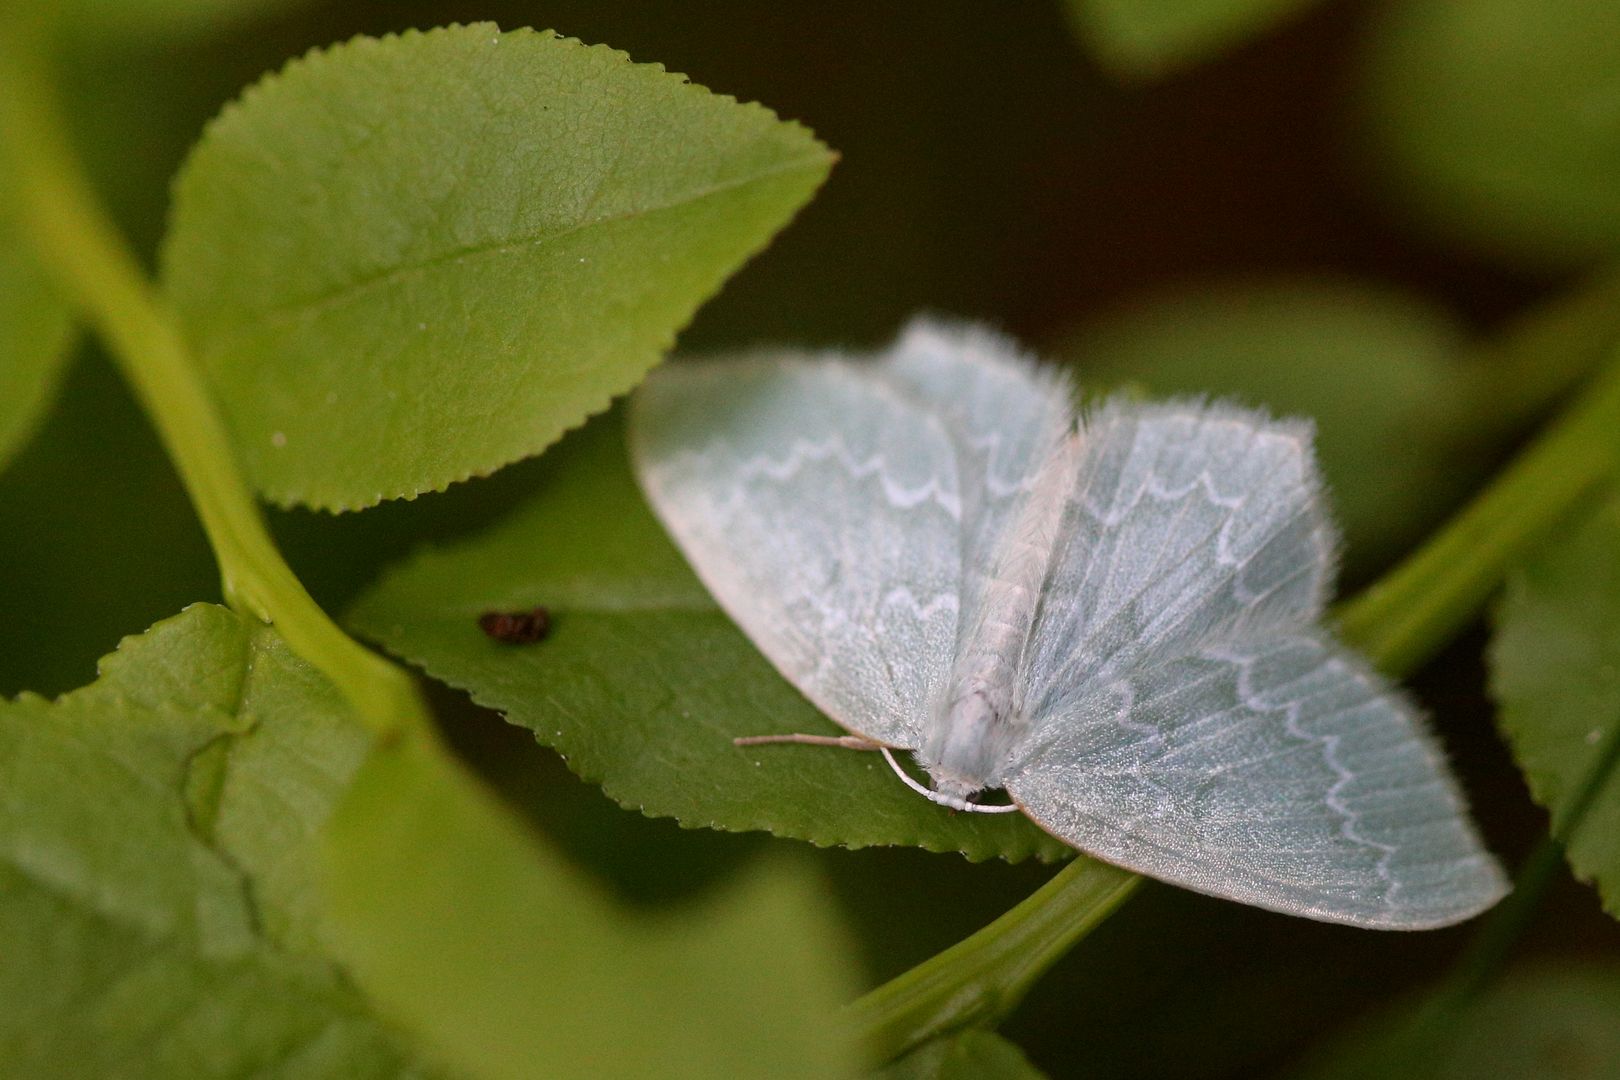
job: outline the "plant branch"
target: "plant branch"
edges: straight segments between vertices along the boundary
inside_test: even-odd
[[[1127,899],[1142,880],[1138,875],[1080,855],[1023,901],[983,929],[856,1000],[845,1011],[877,1060],[888,1060],[929,1039],[968,1025],[992,1026],[1010,1012],[1044,971]]]
[[[353,641],[318,607],[277,550],[239,466],[222,419],[199,376],[176,318],[161,293],[150,283],[93,192],[66,137],[38,54],[15,25],[0,28],[0,162],[8,171],[16,210],[42,265],[98,332],[143,406],[184,483],[219,563],[224,597],[231,608],[273,624],[297,654],[321,671],[344,693],[360,717],[378,734],[394,734],[407,722],[426,731],[426,713],[413,681],[404,671]]]

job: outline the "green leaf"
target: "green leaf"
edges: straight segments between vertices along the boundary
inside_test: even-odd
[[[990,1031],[972,1029],[928,1042],[874,1075],[882,1080],[1043,1080],[1045,1074],[1033,1065],[1015,1044]]]
[[[0,1046],[0,1074],[32,1077],[419,1076],[426,1070],[374,1016],[372,1001],[473,1076],[835,1076],[852,1071],[852,1041],[837,1030],[836,1005],[847,997],[845,957],[824,896],[782,863],[713,901],[656,917],[632,915],[527,836],[507,811],[432,746],[405,740],[372,750],[331,686],[286,649],[274,631],[216,607],[199,605],[122,644],[95,684],[53,702],[31,695],[0,705]],[[330,957],[333,950],[351,965],[364,999]]]
[[[1543,967],[1515,971],[1480,995],[1457,1001],[1431,998],[1404,1001],[1340,1042],[1299,1075],[1314,1080],[1356,1080],[1366,1077],[1420,1080],[1542,1080],[1553,1077],[1565,1080],[1612,1078],[1620,1055],[1620,971],[1593,966]]]
[[[504,523],[466,543],[417,556],[390,572],[358,605],[350,622],[387,648],[507,716],[562,753],[575,771],[627,807],[695,826],[766,831],[823,845],[913,845],[981,858],[1059,857],[1070,850],[1018,815],[953,815],[907,791],[875,754],[808,746],[733,747],[732,737],[786,732],[841,733],[782,678],[717,608],[648,511],[629,471],[618,415],[592,425],[546,457],[551,466],[536,496]],[[487,610],[525,609],[547,605],[555,626],[548,640],[522,648],[494,642],[479,631],[477,617]]]
[[[344,717],[332,689],[292,657],[272,632],[215,607],[197,606],[126,642],[103,662],[99,681],[53,702],[30,695],[0,705],[0,969],[0,1073],[11,1077],[395,1077],[422,1073],[315,943],[312,841],[339,790],[365,751],[364,737]]]
[[[1262,33],[1312,4],[1316,0],[1063,0],[1077,33],[1090,45],[1101,61],[1122,78],[1145,79],[1160,77],[1172,69],[1197,63]]]
[[[538,452],[641,379],[701,303],[811,197],[834,158],[806,129],[605,48],[524,30],[503,34],[488,23],[348,43],[297,61],[247,92],[211,125],[177,182],[172,230],[163,252],[164,278],[256,484],[277,502],[346,510],[442,487]]]
[[[394,1017],[428,1037],[451,1061],[478,1077],[524,1080],[535,1077],[825,1078],[854,1074],[854,1039],[840,1027],[835,1007],[851,989],[829,897],[812,888],[794,866],[778,863],[707,903],[654,918],[633,918],[567,865],[533,858],[534,846],[511,813],[442,756],[409,744],[382,749],[367,762],[332,825],[327,863],[332,893],[332,941],[357,978]]]
[[[12,215],[4,209],[5,181],[0,176],[0,466],[4,465],[32,434],[53,397],[67,355],[72,326],[68,306],[53,289],[30,252]]]
[[[1214,284],[1156,295],[1078,332],[1065,346],[1083,385],[1137,383],[1155,394],[1187,393],[1226,396],[1285,415],[1309,416],[1317,424],[1317,449],[1353,569],[1375,566],[1424,533],[1476,477],[1457,444],[1469,434],[1447,408],[1462,385],[1462,372],[1453,364],[1463,336],[1458,324],[1444,312],[1402,293],[1348,282],[1285,279]]]
[[[1496,630],[1490,653],[1492,691],[1500,705],[1500,725],[1536,801],[1550,812],[1554,833],[1575,829],[1565,845],[1567,858],[1578,877],[1597,885],[1607,911],[1620,918],[1620,780],[1611,772],[1577,823],[1570,816],[1593,769],[1620,722],[1620,497],[1612,496],[1580,524],[1553,537],[1511,577],[1496,616]]]
[[[1551,271],[1588,264],[1620,254],[1620,109],[1612,105],[1620,56],[1620,9],[1609,0],[1567,0],[1551,6],[1542,0],[1408,0],[1384,5],[1369,31],[1362,72],[1367,156],[1381,169],[1388,193],[1430,228],[1510,263]]]

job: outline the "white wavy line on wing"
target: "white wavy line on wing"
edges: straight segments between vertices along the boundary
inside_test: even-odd
[[[1143,815],[1130,815],[1133,822],[1164,818],[1174,813],[1176,800],[1171,791],[1153,778],[1142,766],[1163,756],[1166,749],[1163,732],[1155,726],[1131,719],[1137,696],[1136,687],[1127,680],[1120,680],[1109,686],[1108,690],[1121,694],[1111,718],[1119,728],[1146,737],[1131,742],[1140,752],[1129,766],[1117,769],[1097,768],[1094,775],[1127,778],[1152,792],[1156,804],[1152,811]]]
[[[908,611],[921,623],[925,623],[941,612],[947,612],[953,617],[958,614],[959,602],[957,595],[951,592],[940,592],[924,603],[919,602],[915,594],[906,586],[895,586],[885,593],[879,604],[880,609],[892,606],[902,608]]]
[[[849,685],[843,666],[849,663],[849,655],[827,647],[830,643],[860,644],[863,638],[867,649],[876,645],[866,627],[858,623],[846,610],[828,603],[826,594],[799,591],[786,599],[784,610],[808,612],[810,619],[789,618],[790,624],[811,626],[815,661],[806,669],[801,669],[796,682],[803,688],[825,693],[834,689],[847,689]],[[902,708],[905,698],[901,686],[891,679],[881,700],[868,694],[857,700],[845,698],[848,710],[832,717],[837,723],[860,722],[862,710],[883,725],[904,727],[915,720]],[[922,622],[942,609],[954,612],[957,601],[954,594],[942,593],[923,603],[918,603],[913,593],[903,586],[895,586],[880,600],[879,609],[890,603],[913,610]]]
[[[1137,487],[1126,504],[1109,510],[1100,507],[1089,494],[1077,493],[1074,500],[1088,516],[1106,528],[1114,529],[1137,509],[1144,498],[1152,498],[1160,503],[1183,499],[1201,486],[1210,503],[1228,510],[1234,510],[1242,506],[1248,493],[1236,496],[1224,496],[1216,490],[1215,481],[1207,470],[1202,470],[1197,476],[1183,485],[1172,487],[1150,475]]]
[[[1324,802],[1341,817],[1340,833],[1344,838],[1380,852],[1375,871],[1386,886],[1383,899],[1386,907],[1393,906],[1396,894],[1401,890],[1401,883],[1395,879],[1389,865],[1398,847],[1363,836],[1357,827],[1360,815],[1345,805],[1342,798],[1343,790],[1358,779],[1356,775],[1339,761],[1337,754],[1341,736],[1329,734],[1317,735],[1300,728],[1301,706],[1297,700],[1278,705],[1267,705],[1262,697],[1253,687],[1251,677],[1255,656],[1211,650],[1205,655],[1233,664],[1237,670],[1237,689],[1239,698],[1249,707],[1259,712],[1283,714],[1285,731],[1299,740],[1320,745],[1323,761],[1337,778],[1324,795]],[[1323,668],[1336,673],[1354,673],[1338,658],[1330,656]]]
[[[879,482],[890,505],[900,509],[911,509],[927,502],[936,504],[956,522],[961,520],[961,501],[956,492],[949,490],[939,476],[932,476],[922,484],[910,488],[901,484],[888,473],[884,454],[876,453],[865,459],[858,459],[845,443],[841,434],[836,433],[822,441],[801,437],[793,440],[785,457],[777,459],[762,454],[747,458],[735,468],[736,477],[742,482],[767,478],[779,484],[791,480],[810,462],[837,461],[854,480],[874,478]],[[711,447],[703,451],[692,451],[693,456],[708,465],[721,448]]]
[[[1027,493],[1033,489],[1039,469],[1039,464],[1026,460],[1025,467],[1019,470],[1010,482],[1002,477],[1004,463],[1002,459],[1006,441],[998,431],[987,434],[966,439],[968,448],[981,453],[984,459],[984,482],[986,492],[993,498],[1002,499]]]
[[[1213,584],[1207,595],[1212,595],[1222,587],[1236,586],[1242,570],[1252,563],[1255,554],[1239,555],[1232,553],[1231,533],[1237,523],[1237,513],[1249,499],[1247,494],[1234,499],[1216,500],[1216,504],[1233,513],[1215,532],[1215,562],[1232,572]],[[1087,501],[1081,507],[1104,527],[1114,528],[1147,497],[1162,501],[1173,501],[1184,498],[1201,485],[1213,500],[1213,483],[1206,470],[1190,483],[1174,488],[1145,484],[1136,492],[1128,506],[1122,509],[1117,520],[1111,525],[1096,513],[1094,506]],[[1148,589],[1164,580],[1164,575],[1158,574],[1106,612],[1094,609],[1084,620],[1085,630],[1076,629],[1075,634],[1090,636],[1130,610],[1132,602],[1140,598]],[[1320,572],[1324,553],[1321,543],[1316,543],[1313,565],[1303,568],[1302,572]],[[1233,595],[1241,601],[1245,598],[1241,589],[1233,588]],[[1290,582],[1299,574],[1291,574],[1283,584]],[[1269,595],[1276,587],[1259,595]],[[1308,507],[1303,507],[1295,513],[1305,512]],[[1280,530],[1270,530],[1270,536]]]
[[[1313,530],[1309,535],[1308,545],[1312,554],[1310,560],[1301,564],[1277,581],[1258,591],[1252,591],[1244,585],[1242,571],[1252,563],[1254,556],[1230,564],[1234,569],[1231,579],[1233,595],[1249,609],[1258,608],[1263,602],[1292,585],[1303,576],[1314,574],[1317,578],[1310,583],[1314,594],[1320,587],[1320,581],[1330,561],[1331,550],[1323,541],[1319,531]]]
[[[1130,618],[1150,589],[1164,583],[1176,569],[1185,568],[1185,559],[1155,571],[1149,578],[1138,583],[1129,595],[1115,599],[1114,605],[1106,609],[1101,606],[1102,597],[1097,598],[1097,605],[1077,621],[1067,637],[1073,644],[1068,653],[1079,657],[1085,644],[1105,633],[1121,619]],[[1142,647],[1134,655],[1156,646],[1202,609],[1200,603],[1186,603],[1165,610],[1145,622],[1134,644]],[[1097,673],[1110,671],[1124,645],[1121,641],[1115,649],[1105,654],[1087,656],[1086,663]],[[1233,576],[1250,561],[1220,562],[1220,550],[1224,535],[1232,526],[1233,518],[1229,518],[1214,531],[1217,547],[1217,564],[1233,568]],[[1181,498],[1193,491],[1200,481],[1208,482],[1208,472],[1203,472],[1192,482],[1169,495],[1170,499]],[[1205,601],[1224,587],[1227,578],[1210,581],[1201,598]],[[1148,486],[1144,484],[1132,498],[1131,507],[1138,505]],[[1239,510],[1247,498],[1246,493],[1226,510]],[[1076,660],[1060,666],[1059,676],[1073,668]],[[1170,620],[1162,626],[1154,619]]]

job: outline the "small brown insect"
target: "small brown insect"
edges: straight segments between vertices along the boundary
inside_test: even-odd
[[[548,609],[540,605],[526,611],[507,612],[487,611],[478,618],[478,626],[490,638],[507,644],[526,644],[544,640],[550,629],[551,622]]]

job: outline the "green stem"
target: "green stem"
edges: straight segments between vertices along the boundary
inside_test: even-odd
[[[887,1060],[924,1041],[965,1025],[993,1025],[1010,1012],[1044,971],[1125,901],[1142,880],[1136,874],[1083,857],[1077,857],[1034,893],[985,928],[863,996],[848,1007],[847,1014],[878,1060]]]
[[[20,218],[44,267],[97,330],[146,411],[183,480],[219,562],[224,597],[233,609],[273,624],[297,654],[323,672],[345,694],[360,717],[378,734],[391,735],[408,723],[425,730],[425,709],[409,675],[348,637],[315,603],[276,549],[236,459],[222,419],[196,371],[178,323],[162,295],[144,276],[135,258],[97,200],[68,142],[52,98],[52,87],[28,41],[0,30],[0,142]]]
[[[1508,569],[1596,483],[1614,471],[1620,452],[1620,369],[1619,360],[1600,372],[1571,409],[1462,513],[1402,565],[1340,610],[1340,635],[1384,672],[1397,677],[1410,673],[1473,619]],[[859,999],[849,1009],[860,1032],[887,1058],[956,1027],[997,1022],[1036,978],[1129,896],[1134,877],[1081,857],[1015,908],[970,937]]]

